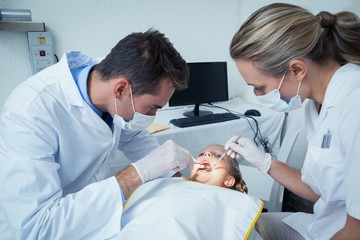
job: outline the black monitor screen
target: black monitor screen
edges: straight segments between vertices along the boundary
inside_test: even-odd
[[[175,92],[169,101],[169,106],[179,106],[195,104],[194,111],[189,113],[183,114],[187,116],[207,114],[211,114],[211,112],[207,112],[199,111],[199,105],[202,103],[210,103],[224,101],[228,101],[228,87],[227,70],[227,66],[226,62],[198,62],[194,63],[188,63],[190,74],[189,82],[187,89]]]

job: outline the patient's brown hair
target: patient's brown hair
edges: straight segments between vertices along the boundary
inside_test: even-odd
[[[248,189],[246,184],[242,177],[241,171],[240,170],[239,165],[236,159],[234,158],[230,158],[228,155],[228,160],[227,162],[229,166],[229,174],[235,178],[235,184],[230,188],[236,190],[237,190],[243,193],[248,193]]]

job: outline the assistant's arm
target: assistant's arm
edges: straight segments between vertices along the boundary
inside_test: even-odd
[[[268,173],[271,177],[282,185],[286,188],[298,195],[308,200],[315,201],[319,198],[311,188],[301,180],[301,173],[282,162],[277,160],[272,159],[269,153],[265,153],[257,147],[255,143],[250,139],[246,138],[242,138],[238,139],[238,137],[234,136],[226,143],[225,147],[230,155],[235,156],[241,156],[253,167],[257,168],[260,172],[264,173]]]
[[[306,184],[301,180],[301,173],[298,171],[292,168],[286,164],[278,160],[272,160],[270,168],[268,174],[276,181],[292,192],[301,197],[310,201],[316,202],[320,197]]]
[[[347,215],[346,222],[344,227],[334,235],[331,239],[334,240],[341,240],[345,239],[350,240],[354,239],[359,239],[360,233],[360,220],[352,217],[348,214]]]

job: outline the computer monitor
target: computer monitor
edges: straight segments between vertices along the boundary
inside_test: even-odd
[[[184,115],[187,116],[195,116],[213,114],[209,111],[200,110],[200,104],[205,103],[211,103],[216,102],[225,101],[229,100],[228,95],[227,62],[193,62],[188,64],[190,75],[188,86],[186,90],[175,91],[173,95],[169,101],[169,106],[182,106],[195,104],[193,111],[185,112]]]

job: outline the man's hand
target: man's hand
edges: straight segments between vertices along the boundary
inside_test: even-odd
[[[179,146],[171,140],[168,140],[148,155],[145,157],[132,164],[137,171],[141,179],[142,183],[152,180],[167,173],[172,170],[179,171],[183,170],[193,159],[189,151]]]

